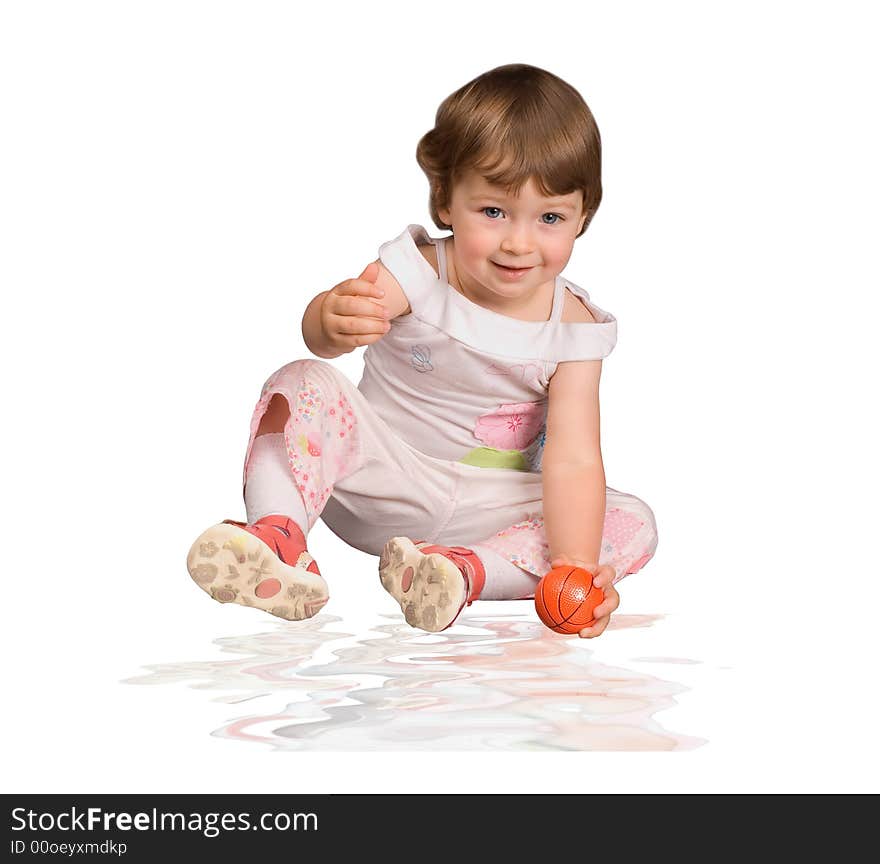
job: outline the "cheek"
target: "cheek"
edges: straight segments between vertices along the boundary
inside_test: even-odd
[[[545,259],[548,264],[561,269],[568,262],[573,250],[573,244],[564,241],[563,243],[553,244],[548,248]]]
[[[457,248],[462,260],[469,263],[474,263],[485,256],[490,245],[480,236],[469,234],[466,239],[459,239],[457,242]]]

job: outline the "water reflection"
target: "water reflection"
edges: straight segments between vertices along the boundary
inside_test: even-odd
[[[149,665],[150,674],[127,679],[125,683],[148,684],[187,682],[194,688],[227,691],[216,700],[235,704],[268,697],[279,707],[247,714],[212,732],[217,737],[268,744],[277,750],[688,750],[705,742],[666,730],[654,715],[676,704],[674,697],[687,687],[643,672],[598,663],[589,641],[558,636],[527,614],[472,618],[441,634],[420,634],[397,615],[359,635],[338,629],[341,619],[325,613],[303,622],[281,623],[272,631],[215,640],[224,652],[241,655],[229,660]],[[614,629],[650,626],[658,616],[617,615],[611,622]],[[640,662],[695,663],[681,658],[639,658]]]

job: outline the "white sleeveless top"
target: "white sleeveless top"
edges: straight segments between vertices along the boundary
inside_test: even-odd
[[[409,225],[400,236],[380,246],[379,259],[398,281],[411,307],[410,313],[391,320],[391,330],[364,350],[364,372],[358,387],[378,413],[411,447],[433,457],[487,467],[539,471],[543,449],[549,380],[559,362],[605,358],[616,345],[617,325],[615,317],[594,304],[586,291],[559,275],[556,280],[551,316],[548,321],[524,321],[496,313],[470,301],[447,282],[445,238],[431,238],[421,225]],[[566,287],[588,307],[596,322],[561,322]],[[425,242],[437,246],[438,275],[417,247]]]

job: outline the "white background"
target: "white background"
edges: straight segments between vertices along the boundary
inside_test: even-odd
[[[781,791],[877,791],[878,466],[877,461],[878,164],[876,36],[866,3],[637,3],[533,2],[324,4],[154,2],[4,3],[0,12],[0,173],[0,261],[3,295],[3,659],[3,791]],[[209,736],[234,711],[185,686],[138,688],[118,683],[149,664],[221,657],[213,639],[255,629],[252,610],[217,606],[195,589],[183,566],[188,545],[203,528],[223,518],[242,518],[241,465],[251,411],[268,373],[305,353],[299,320],[310,297],[359,272],[409,222],[432,226],[415,148],[444,96],[485,70],[512,61],[547,67],[580,89],[602,133],[604,200],[565,273],[619,319],[619,345],[603,366],[603,439],[607,482],[651,503],[661,531],[657,556],[642,573],[622,583],[622,613],[665,615],[648,631],[611,630],[590,646],[601,659],[641,652],[700,660],[703,673],[662,719],[669,728],[709,740],[698,750],[674,754],[278,753]],[[309,544],[332,583],[334,612],[394,613],[375,576],[375,560],[349,549],[320,524]],[[334,362],[357,382],[362,364],[359,352]]]

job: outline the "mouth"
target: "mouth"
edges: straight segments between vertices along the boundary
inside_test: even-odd
[[[524,273],[534,268],[530,267],[518,268],[508,267],[504,265],[499,264],[493,261],[491,263],[502,271],[514,274]]]

